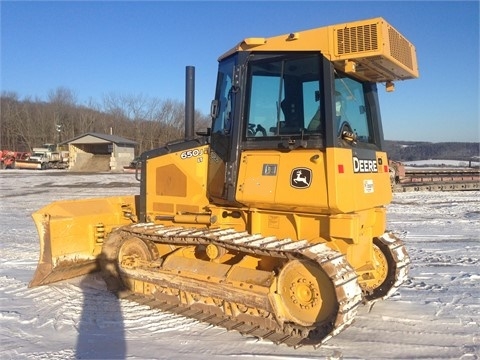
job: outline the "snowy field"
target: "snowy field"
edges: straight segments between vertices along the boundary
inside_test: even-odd
[[[120,301],[107,291],[99,274],[73,279],[53,285],[28,289],[27,285],[37,265],[39,248],[36,230],[29,214],[54,200],[138,193],[139,187],[132,174],[76,174],[59,171],[37,171],[3,170],[0,176],[0,359],[212,359],[383,359],[480,359],[480,192],[439,192],[395,193],[393,202],[389,207],[389,228],[405,240],[412,262],[409,281],[391,299],[376,303],[372,310],[362,306],[354,324],[317,350],[307,347],[294,349],[230,332],[179,316],[154,310],[124,300]]]

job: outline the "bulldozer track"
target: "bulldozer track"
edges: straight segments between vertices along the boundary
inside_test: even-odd
[[[391,264],[394,271],[386,281],[388,285],[384,294],[375,300],[390,298],[408,278],[408,273],[411,261],[405,246],[404,242],[396,237],[391,233],[385,233],[377,239],[386,246],[392,258],[394,264]]]
[[[100,261],[101,268],[108,288],[117,293],[119,297],[162,310],[193,318],[203,322],[247,335],[294,347],[306,345],[318,346],[350,325],[356,316],[357,310],[362,301],[362,295],[355,272],[343,255],[324,244],[311,244],[305,240],[301,241],[256,235],[251,235],[246,232],[238,232],[233,229],[208,229],[188,228],[147,224],[134,224],[118,230],[105,240]],[[117,255],[123,239],[132,237],[156,243],[170,244],[176,246],[189,246],[215,244],[226,249],[246,254],[261,255],[285,259],[286,263],[295,260],[313,262],[327,275],[333,285],[336,299],[336,310],[326,319],[313,325],[305,326],[290,322],[278,321],[274,309],[267,306],[243,313],[234,315],[226,313],[224,309],[242,306],[231,301],[222,300],[222,306],[215,306],[185,301],[186,298],[194,298],[198,295],[178,288],[172,288],[169,295],[152,293],[147,295],[124,288],[121,277],[156,284],[166,284],[171,287],[176,284],[161,276],[161,272],[150,266],[140,266],[135,269],[125,269],[118,265]]]

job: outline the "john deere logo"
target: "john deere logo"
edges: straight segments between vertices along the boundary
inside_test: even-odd
[[[296,168],[292,170],[291,177],[291,185],[292,187],[300,189],[307,188],[310,186],[312,177],[312,172],[310,169],[306,168]]]

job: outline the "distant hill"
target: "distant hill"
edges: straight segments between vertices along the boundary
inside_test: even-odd
[[[474,157],[480,157],[480,143],[443,142],[441,143],[421,142],[397,141],[385,140],[385,150],[387,151],[389,159],[400,161],[412,161],[433,159],[452,160],[468,160]]]

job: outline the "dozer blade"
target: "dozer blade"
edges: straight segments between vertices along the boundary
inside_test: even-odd
[[[32,214],[38,232],[40,243],[40,254],[38,266],[29,287],[43,285],[75,277],[98,270],[97,257],[100,253],[104,238],[112,229],[132,223],[132,214],[135,214],[135,206],[136,196],[119,196],[115,197],[60,201],[52,203]]]

